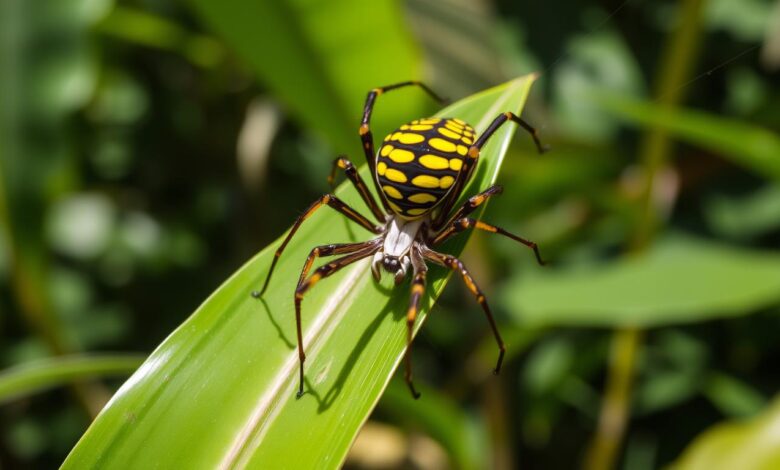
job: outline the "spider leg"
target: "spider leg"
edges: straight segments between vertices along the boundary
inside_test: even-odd
[[[478,162],[481,150],[484,145],[491,136],[507,121],[512,121],[518,124],[525,130],[530,133],[539,152],[543,153],[548,149],[542,145],[539,139],[537,130],[512,112],[505,112],[496,117],[488,127],[469,149],[463,162],[463,166],[452,188],[442,203],[441,208],[433,223],[433,227],[438,228],[443,226],[446,218],[469,179]],[[449,220],[456,220],[452,218]]]
[[[499,227],[470,218],[460,218],[443,229],[432,241],[432,245],[437,245],[454,236],[470,228],[474,228],[492,233],[500,234],[518,242],[532,249],[539,265],[545,266],[546,262],[542,258],[536,243],[513,234]]]
[[[252,293],[253,297],[259,298],[263,295],[267,288],[272,275],[279,258],[289,242],[302,223],[307,219],[318,209],[324,205],[329,206],[341,213],[351,220],[357,223],[366,229],[376,234],[381,233],[382,228],[374,225],[365,217],[356,211],[332,194],[325,194],[316,201],[296,220],[285,239],[275,253],[274,258],[269,269],[268,274],[261,290]]]
[[[470,179],[472,174],[478,163],[480,155],[480,151],[476,144],[470,147],[463,163],[462,169],[458,174],[452,188],[445,197],[445,199],[442,203],[441,208],[433,221],[432,226],[436,230],[445,225],[448,216],[465,186]],[[495,193],[500,193],[503,189],[499,186],[496,186]],[[484,192],[491,192],[492,187]],[[477,198],[481,195],[477,195],[471,198]]]
[[[471,197],[451,216],[443,226],[451,225],[454,221],[467,216],[473,212],[491,197],[495,195],[500,195],[503,191],[503,187],[499,185],[494,185],[481,192]],[[440,230],[442,227],[434,227],[435,230]]]
[[[531,135],[539,153],[544,153],[549,149],[542,144],[539,138],[537,130],[512,112],[505,112],[496,117],[486,130],[476,141],[472,147],[478,152],[490,137],[506,122],[511,120],[520,126]]]
[[[484,295],[475,282],[466,268],[460,260],[453,256],[436,252],[424,246],[421,251],[424,258],[459,273],[462,277],[467,287],[472,293],[482,308],[487,318],[492,330],[499,349],[499,355],[494,372],[497,376],[500,370],[506,350],[505,344],[501,337],[496,324]]]
[[[332,191],[335,186],[335,177],[338,169],[342,169],[349,180],[350,180],[361,196],[363,200],[377,219],[379,223],[384,223],[386,215],[379,206],[371,193],[351,161],[344,156],[339,156],[333,163],[331,172],[328,178],[328,182]]]
[[[304,350],[301,321],[301,305],[304,295],[319,281],[337,272],[347,266],[374,253],[378,248],[378,244],[369,244],[358,251],[332,261],[316,269],[311,276],[299,283],[295,293],[294,301],[295,307],[297,337],[299,360],[299,387],[297,395],[299,397],[303,395],[304,376],[304,363],[306,358]]]
[[[306,278],[315,260],[320,257],[332,256],[346,254],[351,254],[371,246],[378,245],[379,239],[375,239],[364,242],[341,244],[331,244],[318,246],[312,249],[305,262],[298,281],[297,287],[301,286]]]
[[[367,95],[364,107],[363,115],[359,131],[365,156],[370,169],[376,190],[380,196],[380,200],[388,214],[391,211],[376,179],[375,163],[376,155],[372,133],[370,129],[370,121],[376,98],[385,92],[408,86],[417,86],[421,88],[434,99],[442,103],[446,101],[434,92],[426,85],[418,81],[407,81],[372,89]]]
[[[415,389],[412,378],[412,353],[413,331],[421,300],[425,292],[427,268],[419,253],[415,251],[412,255],[414,268],[414,275],[411,286],[411,294],[409,306],[407,313],[407,347],[405,355],[405,380],[414,398],[419,399],[420,393]]]

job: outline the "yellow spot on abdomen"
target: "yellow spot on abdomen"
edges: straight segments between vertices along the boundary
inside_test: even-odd
[[[466,144],[471,145],[473,143],[472,139],[471,139],[467,137],[463,137],[461,140]]]
[[[439,187],[443,189],[446,189],[453,185],[454,179],[452,176],[443,176],[439,181]]]
[[[436,170],[447,169],[449,166],[449,160],[445,158],[439,156],[427,154],[420,157],[418,161],[423,166],[429,169]]]
[[[394,212],[399,213],[403,212],[402,211],[401,207],[391,201],[388,201],[388,204]]]
[[[408,209],[406,212],[407,215],[416,216],[421,215],[427,212],[430,209],[422,208],[411,208],[413,209]]]
[[[462,167],[463,162],[461,159],[457,158],[453,158],[449,160],[449,168],[455,171],[460,171]]]
[[[438,188],[440,184],[440,179],[433,176],[427,175],[419,175],[412,179],[412,184],[419,187],[426,188]]]
[[[438,118],[428,118],[419,121],[419,124],[428,125],[433,125],[438,123],[442,120]]]
[[[405,163],[413,161],[415,157],[414,153],[407,150],[401,149],[393,149],[389,154],[389,158],[395,162],[400,163]]]
[[[463,131],[463,127],[453,122],[449,122],[444,126],[448,129],[455,132],[460,133]]]
[[[376,169],[377,173],[381,176],[384,176],[386,171],[387,167],[386,163],[382,162],[379,162],[377,165]]]
[[[391,145],[384,145],[381,150],[381,156],[386,156],[392,151],[394,147]]]
[[[468,148],[462,145],[458,145],[457,148],[457,153],[463,156],[465,156],[468,152]]]
[[[401,183],[406,183],[407,179],[406,175],[402,172],[398,170],[392,168],[388,168],[385,172],[384,176],[391,181]]]
[[[457,140],[461,138],[460,134],[446,128],[441,127],[437,129],[440,134],[444,135],[444,136],[452,139]]]
[[[382,187],[383,192],[389,196],[396,199],[403,199],[403,197],[401,193],[395,188],[391,186],[387,185],[386,185]]]
[[[430,202],[435,202],[438,198],[432,194],[424,193],[419,193],[409,196],[408,199],[409,201],[415,203],[422,204]]]
[[[397,140],[402,143],[407,144],[414,144],[422,142],[426,139],[422,134],[408,133],[395,133],[393,140]]]
[[[456,146],[454,143],[438,138],[433,138],[428,141],[430,146],[440,151],[450,153],[456,151]]]
[[[430,125],[425,125],[419,124],[421,125],[414,125],[410,127],[410,130],[417,131],[424,131],[432,129],[432,126]]]

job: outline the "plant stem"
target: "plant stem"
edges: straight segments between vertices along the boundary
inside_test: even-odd
[[[586,455],[583,467],[588,470],[609,470],[613,468],[623,441],[629,418],[635,366],[643,334],[638,328],[623,328],[614,332],[612,354],[607,378],[605,396],[600,415],[597,431]],[[705,0],[682,0],[680,20],[663,53],[656,83],[656,100],[663,106],[673,110],[681,100],[697,54],[701,30],[701,14]],[[632,254],[640,254],[650,245],[660,225],[659,214],[655,196],[657,190],[656,181],[659,173],[667,164],[672,147],[668,132],[659,128],[649,128],[640,143],[639,154],[643,172],[643,183],[638,216],[634,233],[629,249]]]
[[[681,7],[681,17],[678,26],[666,47],[659,68],[660,72],[657,81],[655,101],[665,108],[674,109],[681,100],[686,90],[685,82],[691,73],[699,47],[701,28],[701,14],[705,0],[683,0]],[[631,248],[635,252],[641,252],[649,245],[658,227],[658,211],[654,204],[655,199],[656,179],[659,172],[666,164],[672,149],[672,143],[669,138],[668,131],[654,126],[647,130],[640,144],[639,154],[644,176],[641,201],[642,206]]]
[[[627,425],[629,410],[633,388],[633,379],[637,353],[641,343],[642,331],[636,328],[624,328],[616,331],[613,336],[604,402],[599,416],[598,431],[590,447],[585,461],[584,468],[591,470],[612,469],[614,465]]]

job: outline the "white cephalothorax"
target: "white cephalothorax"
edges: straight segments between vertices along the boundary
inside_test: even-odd
[[[411,264],[409,253],[413,243],[422,224],[423,219],[408,221],[396,216],[389,220],[384,238],[383,246],[378,252],[374,254],[372,265],[372,270],[374,277],[378,280],[380,276],[380,267],[383,266],[389,272],[395,276],[396,283],[400,283],[404,278]]]

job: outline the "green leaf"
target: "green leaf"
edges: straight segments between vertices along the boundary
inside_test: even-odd
[[[371,412],[393,374],[405,350],[405,315],[409,297],[409,283],[394,289],[388,276],[379,285],[372,280],[367,259],[321,282],[303,301],[303,335],[307,354],[306,395],[296,400],[298,360],[295,348],[294,287],[306,256],[315,245],[369,238],[369,234],[350,225],[339,215],[325,207],[306,221],[281,258],[268,292],[262,300],[251,299],[250,292],[259,287],[264,279],[276,245],[266,248],[224,283],[211,297],[152,354],[136,373],[124,384],[67,458],[63,468],[248,468],[332,468],[340,465],[358,431]],[[462,100],[437,114],[461,117],[481,132],[501,111],[521,110],[534,77],[529,75]],[[502,158],[515,130],[513,126],[503,126],[485,147],[470,188],[483,188],[495,181]],[[432,269],[428,296],[424,299],[418,327],[445,284],[447,272]],[[355,191],[344,183],[336,193],[358,209],[366,212]],[[458,253],[467,237],[460,237],[447,251]]]
[[[654,334],[652,342],[646,345],[643,352],[641,372],[638,376],[634,401],[634,413],[640,415],[648,415],[679,405],[697,395],[702,386],[704,370],[707,365],[707,346],[699,339],[686,333],[680,329],[664,329]]]
[[[404,23],[400,5],[395,0],[376,0],[369,2],[354,0],[339,0],[324,2],[297,0],[256,1],[230,0],[189,0],[195,9],[210,27],[217,32],[250,69],[304,126],[320,131],[339,151],[354,154],[360,151],[359,140],[354,138],[366,93],[370,88],[421,77],[420,54]],[[428,99],[424,95],[403,91],[405,99],[394,103],[385,103],[376,117],[375,130],[389,131],[385,124],[401,122],[405,111],[421,112]]]
[[[709,225],[718,234],[743,240],[766,234],[780,227],[780,184],[774,183],[758,188],[745,196],[731,197],[720,195],[714,195],[706,204],[704,212]]]
[[[748,314],[759,308],[779,303],[780,297],[780,253],[747,250],[681,236],[670,236],[657,243],[648,253],[640,256],[582,268],[552,269],[546,272],[533,272],[509,282],[504,291],[503,299],[508,310],[514,313],[519,321],[533,324],[619,326],[635,326],[646,327]]]
[[[775,399],[772,405],[760,415],[748,421],[732,422],[717,425],[705,432],[692,443],[676,463],[671,466],[671,470],[729,470],[733,469],[772,470],[780,468],[780,445],[778,445],[778,428],[780,428],[780,399]]]
[[[731,417],[738,417],[740,418],[749,417],[757,413],[767,405],[767,400],[754,388],[749,384],[738,379],[732,376],[717,372],[711,372],[703,388],[703,394],[725,415]]]
[[[103,33],[129,42],[178,53],[196,65],[203,67],[213,67],[219,64],[224,58],[225,52],[221,45],[212,38],[191,33],[175,23],[164,18],[145,11],[117,5],[97,26],[98,30]]]
[[[768,177],[776,179],[780,178],[780,135],[769,130],[737,120],[725,118],[700,111],[676,108],[668,109],[661,105],[612,95],[608,96],[599,95],[596,100],[603,106],[628,121],[646,127],[656,127],[666,130],[678,138],[693,145],[700,146],[726,158],[739,165]]]
[[[34,361],[9,368],[0,373],[0,404],[6,403],[15,399],[69,383],[91,378],[129,375],[138,368],[145,358],[140,356],[128,355],[81,355],[60,357]]]

